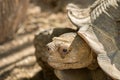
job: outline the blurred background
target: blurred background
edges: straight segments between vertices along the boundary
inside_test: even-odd
[[[70,22],[67,17],[66,10],[65,8],[67,4],[75,0],[0,0],[0,80],[42,80],[42,76],[40,72],[41,70],[40,65],[39,67],[37,63],[34,54],[35,48],[34,50],[33,42],[34,36],[39,33],[50,28],[63,27],[73,27],[73,26]]]

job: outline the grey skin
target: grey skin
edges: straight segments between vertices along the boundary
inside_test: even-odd
[[[79,36],[83,38],[86,42],[97,55],[97,60],[99,65],[103,70],[106,73],[114,79],[120,80],[120,33],[119,35],[120,29],[120,0],[98,0],[90,7],[82,9],[78,7],[79,6],[73,4],[69,4],[67,7],[68,11],[68,16],[72,23],[77,26],[79,30],[78,31]]]

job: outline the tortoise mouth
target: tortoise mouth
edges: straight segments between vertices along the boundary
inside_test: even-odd
[[[48,61],[48,64],[52,67],[59,70],[72,69],[77,69],[84,68],[91,64],[91,61],[85,62],[78,61],[74,62],[64,62],[62,63],[58,62],[54,62]]]

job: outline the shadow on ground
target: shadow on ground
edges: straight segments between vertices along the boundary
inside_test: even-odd
[[[32,78],[23,78],[19,80],[44,80],[42,71],[37,72]]]

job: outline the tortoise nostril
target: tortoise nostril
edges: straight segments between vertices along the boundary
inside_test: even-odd
[[[47,50],[49,51],[50,49],[48,46]]]
[[[46,50],[49,51],[51,50],[49,46],[46,46]]]

